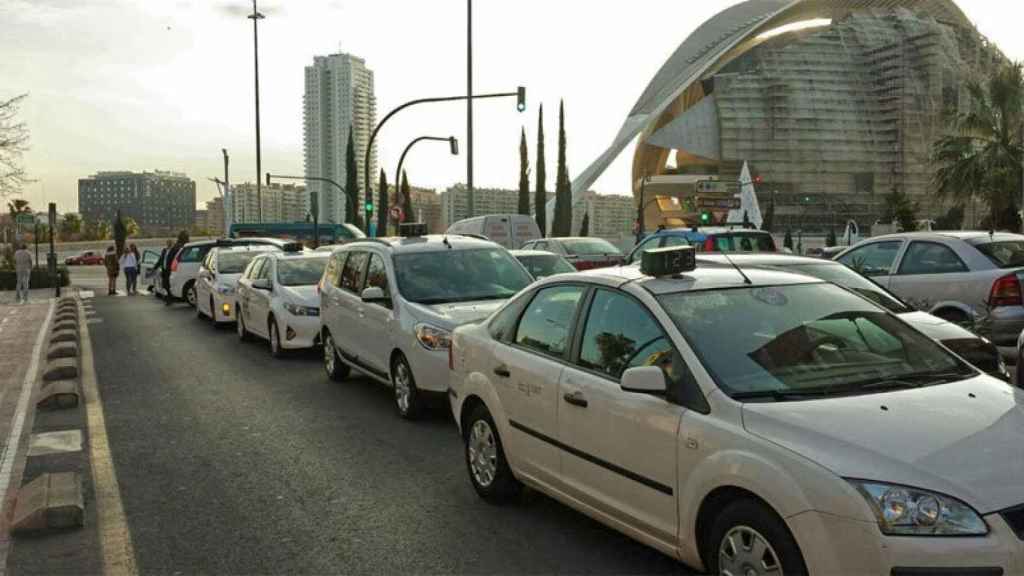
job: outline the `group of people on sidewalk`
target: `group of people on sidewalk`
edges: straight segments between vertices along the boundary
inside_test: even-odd
[[[119,258],[114,246],[109,246],[104,257],[104,265],[107,271],[108,283],[108,295],[117,295],[116,285],[118,276],[123,269],[125,277],[126,294],[131,295],[137,294],[137,281],[139,274],[139,266],[141,259],[137,246],[132,242]]]

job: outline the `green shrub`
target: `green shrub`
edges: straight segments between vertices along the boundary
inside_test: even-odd
[[[33,269],[30,279],[30,289],[54,288],[53,284],[46,268],[40,268],[38,267]],[[8,290],[12,291],[16,289],[16,272],[12,270],[0,270],[0,290]],[[66,266],[58,266],[58,273],[61,287],[67,287],[70,283],[69,274]]]

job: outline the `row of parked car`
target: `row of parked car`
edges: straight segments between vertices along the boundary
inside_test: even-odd
[[[528,243],[526,251],[511,251],[475,234],[426,235],[409,228],[403,237],[368,239],[316,252],[285,242],[257,239],[186,246],[172,276],[172,291],[195,304],[197,314],[218,323],[235,322],[240,339],[264,338],[275,356],[290,348],[321,347],[326,374],[339,382],[358,372],[391,388],[397,415],[413,420],[427,408],[429,397],[446,398],[461,434],[468,477],[480,497],[504,503],[529,485],[696,568],[722,574],[817,573],[1024,573],[1024,461],[1018,457],[1024,434],[1024,393],[1012,387],[997,347],[957,324],[916,309],[859,271],[874,274],[885,267],[872,241],[840,255],[837,262],[780,254],[755,231],[724,231],[699,238],[662,230],[629,253],[600,263],[561,255],[590,239],[550,239]],[[915,242],[930,240],[903,237],[888,270],[896,278]],[[185,277],[185,261],[200,256],[194,278]],[[980,250],[1002,255],[1009,249],[979,243]],[[991,234],[992,242],[1018,242]],[[995,294],[1009,300],[1009,288]]]

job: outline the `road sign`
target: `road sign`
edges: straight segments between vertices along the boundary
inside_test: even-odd
[[[727,209],[732,210],[739,209],[741,204],[740,199],[733,197],[697,197],[695,200],[695,205],[697,209]]]
[[[22,212],[17,214],[15,218],[17,223],[24,225],[30,225],[34,224],[36,220],[34,214],[26,212]]]

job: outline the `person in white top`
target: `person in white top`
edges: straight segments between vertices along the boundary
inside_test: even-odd
[[[23,242],[15,253],[16,283],[16,297],[18,303],[28,303],[31,271],[33,266],[33,257]]]
[[[138,251],[135,244],[130,244],[128,248],[122,255],[119,262],[121,269],[125,272],[126,284],[126,291],[129,296],[137,293],[138,261]]]

